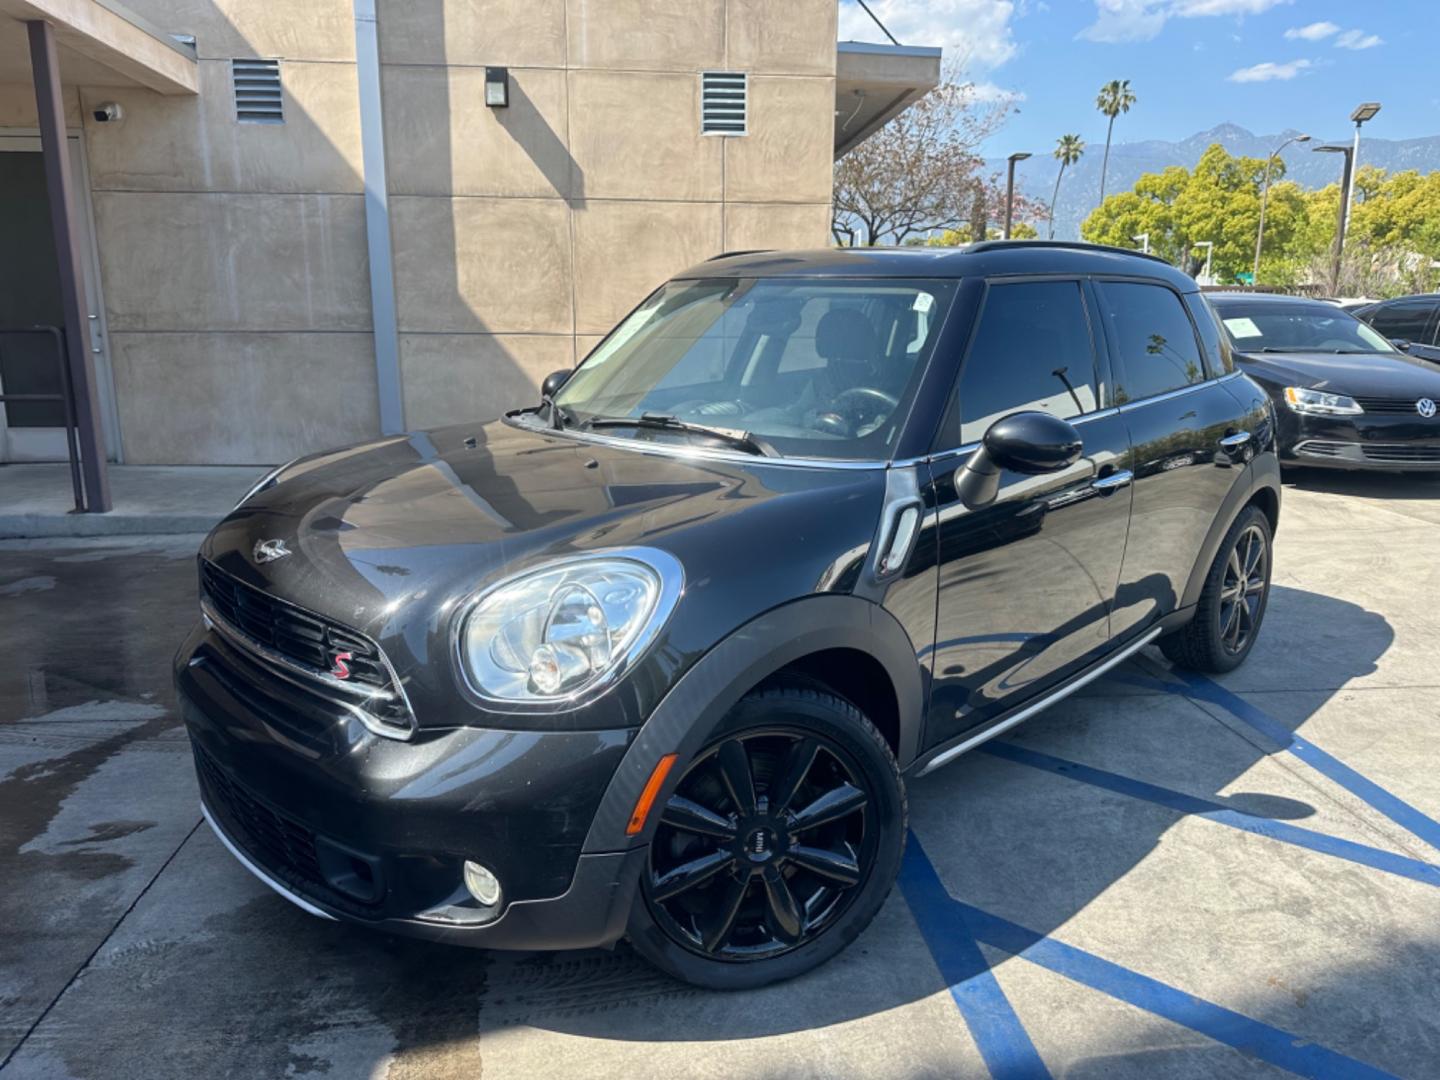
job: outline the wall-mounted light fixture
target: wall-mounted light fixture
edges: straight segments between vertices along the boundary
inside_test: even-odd
[[[509,86],[508,69],[504,67],[495,67],[487,66],[485,70],[485,103],[488,108],[503,108],[508,107]]]

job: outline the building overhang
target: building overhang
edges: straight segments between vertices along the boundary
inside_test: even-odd
[[[145,87],[165,95],[193,95],[198,93],[198,75],[194,49],[146,25],[144,21],[111,0],[0,0],[0,83],[30,83],[32,78],[26,23],[40,20],[52,26],[62,83],[68,86]]]
[[[938,47],[887,45],[842,40],[837,45],[836,95],[834,157],[838,159],[940,83],[942,50]]]

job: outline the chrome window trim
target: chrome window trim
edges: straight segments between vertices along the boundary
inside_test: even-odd
[[[643,453],[657,453],[663,456],[692,459],[737,462],[745,464],[815,469],[884,470],[893,463],[885,459],[836,459],[793,457],[771,457],[720,448],[666,444],[604,435],[521,423],[511,414],[501,418],[505,423],[531,433],[568,438],[573,440]]]
[[[222,844],[242,866],[269,888],[307,913],[331,921],[337,921],[336,917],[314,905],[281,883],[261,868],[234,843],[216,821],[202,798],[201,807],[203,817]]]
[[[471,594],[455,606],[449,629],[449,649],[461,686],[470,698],[490,712],[517,715],[548,715],[568,711],[589,704],[613,688],[645,654],[668,622],[684,592],[685,580],[683,564],[668,552],[651,547],[632,546],[617,548],[600,548],[585,553],[545,561],[508,573]],[[603,560],[625,560],[640,563],[660,578],[660,592],[648,623],[626,650],[598,680],[566,695],[531,699],[498,698],[488,694],[475,683],[464,655],[464,631],[470,615],[487,596],[519,579],[563,567]]]
[[[409,718],[409,727],[403,728],[383,721],[360,705],[341,701],[335,703],[347,710],[369,730],[378,735],[396,740],[408,740],[413,734],[416,724],[414,712],[406,694],[383,650],[376,644],[376,651],[392,683],[396,688],[396,693],[345,681],[318,670],[307,667],[256,640],[227,621],[203,596],[200,603],[202,619],[207,628],[216,632],[233,645],[260,661],[278,677],[313,693],[317,684],[362,703],[378,700],[388,702],[398,700],[404,707]]]
[[[1178,397],[1204,388],[1210,385],[1226,382],[1240,377],[1243,373],[1237,370],[1214,378],[1207,379],[1162,393],[1144,398],[1126,402],[1118,407],[1120,412],[1127,412],[1136,408]]]

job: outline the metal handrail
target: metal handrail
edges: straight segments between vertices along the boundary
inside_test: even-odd
[[[55,326],[38,324],[24,327],[0,327],[0,359],[3,359],[3,343],[6,336],[29,335],[42,335],[51,337],[55,344],[55,353],[61,375],[62,392],[57,394],[7,394],[0,391],[0,405],[10,402],[46,402],[61,401],[64,407],[67,450],[76,510],[83,513],[87,508],[81,476],[78,436],[78,424],[76,416],[73,389],[63,329]]]

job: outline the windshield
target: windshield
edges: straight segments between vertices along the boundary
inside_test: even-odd
[[[728,278],[669,282],[649,298],[590,355],[555,396],[559,423],[569,428],[603,430],[604,435],[670,442],[707,441],[710,437],[684,426],[697,425],[752,436],[771,452],[792,456],[875,460],[889,456],[957,285],[954,280]]]
[[[1213,303],[1237,349],[1248,352],[1274,352],[1393,353],[1397,352],[1382,335],[1340,308],[1318,303],[1235,302],[1227,301]]]

